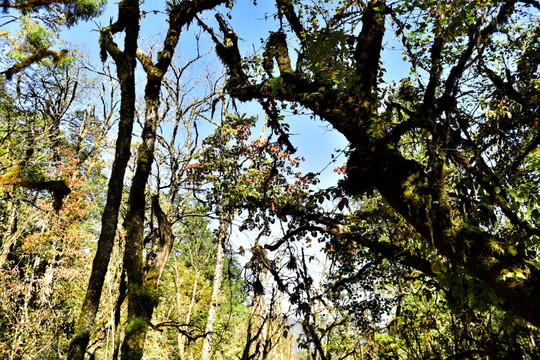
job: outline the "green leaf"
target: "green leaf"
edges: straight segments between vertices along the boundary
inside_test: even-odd
[[[467,291],[467,297],[468,301],[472,303],[474,301],[475,297],[474,291],[470,288]]]
[[[534,221],[540,221],[540,210],[537,208],[535,208],[531,210],[531,216]]]

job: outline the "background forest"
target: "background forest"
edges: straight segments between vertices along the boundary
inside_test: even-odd
[[[317,0],[234,1],[220,0],[141,1],[137,0],[5,0],[0,20],[0,359],[238,359],[242,360],[451,359],[540,359],[540,80],[540,4],[537,0],[367,1]]]

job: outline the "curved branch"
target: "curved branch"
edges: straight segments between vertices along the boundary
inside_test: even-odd
[[[69,51],[65,49],[59,52],[52,50],[47,47],[45,47],[30,55],[21,61],[12,66],[8,69],[2,72],[5,76],[7,80],[11,80],[14,74],[16,74],[27,68],[33,64],[38,62],[48,57],[52,58],[53,62],[57,63],[58,62],[65,58],[65,57],[68,52]]]
[[[374,99],[377,85],[377,77],[382,46],[382,42],[385,30],[385,11],[382,10],[385,6],[385,1],[373,0],[369,2],[362,18],[362,29],[357,39],[357,46],[355,50],[354,57],[356,64],[356,72],[359,78],[360,94],[368,99]]]
[[[293,31],[302,45],[302,48],[306,48],[305,35],[305,31],[297,15],[293,5],[292,6],[292,1],[282,0],[276,0],[276,4],[278,8],[278,12],[284,15],[288,21]]]
[[[529,235],[535,234],[540,236],[540,230],[532,228],[520,219],[517,214],[512,211],[508,202],[501,195],[497,193],[494,186],[490,182],[486,175],[481,171],[473,166],[465,155],[455,150],[449,151],[449,155],[458,163],[470,174],[475,178],[482,187],[486,190],[493,200],[496,205],[498,205],[501,210],[508,219],[515,225],[526,231]]]
[[[443,94],[438,101],[437,106],[438,113],[441,113],[453,104],[451,100],[455,95],[456,90],[464,70],[474,51],[479,44],[488,42],[492,34],[497,30],[498,26],[507,22],[515,7],[516,0],[512,0],[503,3],[499,12],[485,28],[479,31],[469,33],[469,42],[465,50],[461,55],[456,65],[451,70],[446,80]],[[479,24],[473,28],[475,29],[479,28]]]

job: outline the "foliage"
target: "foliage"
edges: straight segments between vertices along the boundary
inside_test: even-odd
[[[11,83],[2,83],[0,135],[2,146],[0,153],[2,184],[0,191],[2,228],[0,266],[2,274],[2,291],[1,358],[56,358],[66,355],[67,339],[71,336],[77,307],[85,284],[91,252],[94,246],[96,220],[95,215],[101,211],[100,195],[103,190],[104,179],[101,174],[103,163],[100,156],[107,146],[108,120],[96,113],[89,94],[97,93],[93,83],[83,76],[81,71],[67,65],[55,66],[45,64],[38,68],[28,70],[15,86]],[[53,182],[64,185],[69,191],[59,203],[54,192],[32,186]],[[81,93],[86,93],[87,99],[83,100]]]
[[[288,211],[299,208],[307,199],[306,195],[310,185],[318,181],[310,175],[306,176],[297,170],[304,159],[292,156],[279,141],[273,142],[263,136],[259,138],[250,139],[252,128],[255,122],[255,118],[242,116],[229,116],[213,135],[204,140],[202,150],[195,158],[198,162],[191,164],[189,177],[194,181],[201,183],[211,183],[216,190],[220,192],[219,197],[213,199],[210,193],[206,200],[212,199],[211,205],[218,201],[223,201],[226,206],[231,209],[247,210],[248,214],[241,228],[247,230],[257,229],[268,234],[270,224],[274,222],[276,217],[287,217]]]
[[[50,201],[44,199],[34,198],[30,206],[25,205],[19,199],[17,208],[11,208],[11,216],[16,216],[18,224],[16,230],[12,229],[3,236],[3,251],[9,251],[2,272],[2,332],[2,358],[55,358],[65,353],[67,345],[66,339],[70,336],[80,296],[85,285],[85,275],[88,270],[89,251],[93,246],[91,240],[95,235],[93,220],[87,215],[98,205],[86,195],[92,192],[88,179],[81,178],[80,164],[75,160],[70,164],[56,168],[60,175],[65,178],[72,191],[59,212],[53,211]],[[6,247],[11,241],[10,237],[15,237],[10,250]],[[74,159],[73,154],[67,151],[65,155]],[[13,193],[4,193],[8,196],[18,196]]]
[[[377,330],[395,298],[401,269],[414,269],[433,281],[455,312],[473,308],[479,318],[496,318],[499,324],[514,317],[520,317],[537,327],[540,323],[540,305],[535,294],[539,287],[538,228],[537,214],[538,169],[529,167],[538,146],[538,57],[532,54],[537,48],[528,39],[537,36],[540,26],[537,3],[506,1],[404,2],[275,1],[279,24],[268,38],[259,68],[239,67],[237,61],[242,58],[232,27],[217,17],[225,41],[213,37],[218,55],[229,72],[228,87],[230,95],[241,101],[256,100],[264,104],[274,130],[287,136],[277,109],[288,106],[304,108],[345,136],[350,146],[345,179],[337,189],[321,193],[313,198],[328,196],[339,208],[329,212],[310,207],[301,215],[292,213],[298,226],[283,238],[288,240],[310,235],[330,239],[327,248],[335,263],[335,284],[328,289],[334,292],[335,303],[359,320],[361,328]],[[384,74],[392,64],[385,64],[385,43],[392,35],[396,37],[409,73],[393,81],[387,81]],[[525,341],[519,345],[506,343],[490,354],[488,347],[478,348],[478,356],[512,356],[516,350],[525,357],[534,355]],[[498,338],[497,325],[474,338]],[[471,344],[449,350],[448,357],[459,356]],[[315,335],[312,339],[319,357],[326,357]],[[288,242],[279,241],[267,248],[277,249]],[[413,343],[406,343],[414,357],[428,354],[414,355]],[[280,67],[277,72],[273,67],[274,58]],[[324,338],[324,329],[320,327],[320,339]],[[526,332],[516,337],[527,338]]]
[[[32,1],[4,1],[2,5],[5,15],[1,17],[6,20],[5,25],[12,23],[18,24],[2,30],[1,34],[10,44],[10,49],[5,53],[16,62],[10,61],[11,65],[2,72],[9,81],[14,74],[19,74],[25,69],[34,64],[50,61],[58,64],[74,58],[67,57],[68,49],[56,50],[51,48],[59,44],[58,33],[62,27],[71,27],[80,20],[89,20],[101,14],[107,0]],[[11,28],[19,28],[14,37],[9,36]]]
[[[76,331],[75,341],[88,342],[100,299],[90,294],[94,315],[82,310],[79,319],[93,318],[74,330],[74,307],[84,285],[101,205],[105,192],[114,193],[111,211],[103,214],[108,246],[100,263],[101,279],[109,271],[108,293],[88,350],[92,356],[117,357],[119,340],[127,333],[123,357],[141,356],[148,327],[147,356],[199,357],[206,319],[214,305],[211,283],[221,276],[219,260],[212,257],[230,236],[232,222],[253,239],[243,275],[234,258],[247,250],[227,248],[227,276],[219,297],[217,326],[211,329],[216,358],[264,359],[281,354],[298,337],[296,356],[324,360],[334,358],[479,358],[538,359],[540,312],[540,204],[538,171],[540,163],[539,5],[537,1],[401,1],[275,0],[272,14],[265,15],[273,30],[245,58],[242,34],[235,34],[234,1],[167,1],[169,32],[156,57],[139,49],[139,16],[161,16],[158,10],[139,12],[137,1],[121,1],[118,20],[101,31],[100,49],[115,60],[121,92],[119,154],[109,188],[103,186],[101,153],[116,110],[114,93],[102,116],[80,104],[91,85],[74,67],[78,54],[60,48],[58,29],[100,14],[105,1],[4,1],[5,21],[16,23],[16,31],[1,31],[5,80],[0,85],[1,281],[0,356],[15,358],[64,357],[68,338]],[[293,155],[296,146],[289,135],[287,111],[308,113],[347,138],[347,161],[335,169],[345,177],[333,188],[316,190],[317,176],[299,172],[303,159]],[[182,103],[193,83],[182,78],[188,66],[171,68],[176,77],[165,78],[185,26],[192,24],[207,32],[227,73],[225,92],[215,98],[217,86],[190,104]],[[127,284],[118,259],[109,266],[123,192],[123,173],[128,162],[135,108],[135,58],[147,75],[145,122],[127,209],[125,246],[116,245],[128,274]],[[145,206],[147,192],[166,203],[157,220],[170,222],[175,244],[158,291],[155,274],[142,260],[151,262],[164,236],[162,224],[155,226],[156,208]],[[255,114],[238,115],[235,101],[259,103],[267,116],[260,138],[251,135],[258,121]],[[213,133],[198,145],[197,118],[215,121],[214,112],[220,100],[224,117]],[[198,14],[226,3],[230,24],[218,13],[215,23]],[[185,126],[185,144],[179,144],[178,127]],[[114,41],[126,30],[124,50]],[[103,280],[89,294],[102,293]],[[228,103],[235,105],[235,114],[225,111]],[[129,317],[122,315],[128,297]],[[277,312],[286,302],[291,311]],[[169,97],[160,98],[161,85]],[[204,37],[195,35],[197,48]],[[397,75],[393,67],[407,68]],[[189,65],[203,56],[198,52]]]

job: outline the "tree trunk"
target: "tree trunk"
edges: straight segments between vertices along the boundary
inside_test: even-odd
[[[143,251],[144,246],[143,239],[145,212],[145,192],[153,161],[157,127],[159,118],[160,94],[163,78],[171,63],[183,26],[190,23],[197,14],[203,10],[213,8],[226,0],[201,0],[199,1],[184,1],[169,5],[169,26],[162,50],[157,54],[157,62],[153,64],[152,57],[137,49],[136,55],[147,76],[147,81],[145,89],[145,121],[142,134],[142,142],[139,148],[135,173],[133,177],[128,202],[128,208],[124,222],[124,227],[126,231],[126,246],[124,256],[124,266],[128,279],[128,315],[124,341],[121,347],[121,358],[125,360],[130,359],[140,359],[143,354],[145,337],[152,317],[153,312],[159,301],[157,289],[160,276],[172,246],[172,231],[164,213],[160,208],[155,197],[153,206],[158,219],[162,239],[152,248],[155,258],[147,257],[147,275],[144,274]]]
[[[232,213],[224,212],[222,204],[217,204],[217,211],[219,218],[219,223],[218,238],[216,254],[216,261],[214,273],[212,297],[208,312],[205,330],[205,335],[201,352],[200,360],[210,360],[211,356],[211,341],[217,313],[217,309],[221,292],[221,286],[223,279],[223,273],[225,258],[224,250],[226,242],[229,236],[229,229],[232,218]]]
[[[440,121],[450,114],[460,116],[460,112],[453,114],[455,106],[465,92],[460,81],[465,72],[465,68],[480,65],[481,56],[475,59],[477,50],[490,43],[490,37],[498,32],[516,12],[516,1],[502,2],[497,14],[478,22],[475,35],[459,56],[459,60],[444,81],[441,62],[442,52],[446,45],[445,40],[431,48],[433,66],[429,74],[430,80],[418,101],[421,106],[407,110],[410,128],[398,126],[390,130],[383,126],[380,109],[383,101],[377,88],[377,80],[381,70],[379,65],[388,12],[379,10],[387,6],[385,1],[367,1],[362,16],[362,28],[355,40],[356,48],[349,61],[357,66],[347,77],[354,79],[351,87],[334,88],[300,75],[292,74],[286,69],[280,69],[282,85],[278,88],[269,85],[276,83],[276,78],[254,81],[242,69],[236,34],[218,17],[225,41],[221,43],[208,28],[216,44],[216,51],[230,72],[227,88],[232,96],[242,101],[258,100],[267,101],[276,99],[293,102],[308,108],[346,137],[352,148],[347,165],[346,189],[353,195],[361,195],[377,190],[393,209],[403,217],[422,237],[425,243],[478,279],[503,300],[502,308],[514,311],[535,326],[540,326],[540,271],[531,263],[529,255],[520,247],[515,254],[497,249],[505,248],[516,238],[526,238],[538,233],[537,229],[525,223],[500,195],[491,182],[492,173],[488,166],[473,164],[464,154],[469,151],[469,139],[461,138],[461,124],[450,131],[449,125]],[[444,170],[449,160],[475,181],[479,182],[489,194],[489,201],[495,205],[490,214],[498,218],[507,217],[516,227],[510,235],[487,231],[485,224],[474,225],[462,220],[457,209],[451,203]],[[398,148],[399,141],[410,129],[420,129],[436,136],[425,143],[429,156],[429,165],[405,157]],[[526,275],[524,279],[508,278],[501,280],[502,272],[514,268]],[[480,162],[487,155],[478,153],[475,161]],[[276,57],[289,56],[284,52],[269,54]],[[294,29],[291,14],[284,12]],[[481,146],[481,142],[471,147]],[[302,91],[289,91],[294,88]],[[297,40],[302,41],[303,34]]]
[[[0,255],[0,269],[2,269],[8,258],[12,246],[17,238],[18,216],[19,209],[18,207],[19,203],[19,199],[13,197],[11,191],[8,191],[8,197],[6,211],[9,215],[8,223],[6,229],[3,239],[2,247]]]
[[[152,317],[153,312],[159,301],[157,293],[159,282],[173,245],[173,236],[171,226],[165,214],[159,205],[158,198],[156,195],[152,201],[152,209],[158,220],[159,237],[154,240],[151,251],[147,256],[144,267],[142,261],[142,248],[138,248],[134,251],[125,249],[124,265],[129,278],[128,287],[128,314],[125,338],[122,344],[121,359],[140,359],[143,354],[145,336]],[[134,263],[129,263],[134,255],[137,256]],[[126,256],[130,256],[126,264]],[[142,230],[141,232],[141,246],[142,244]],[[142,275],[142,281],[138,278]]]
[[[194,306],[196,302],[196,298],[199,278],[200,277],[200,273],[199,269],[196,269],[193,286],[187,313],[184,322],[187,325],[182,326],[182,330],[188,331],[188,326],[191,320],[192,311]],[[187,337],[180,331],[177,338],[179,355],[179,359],[182,360],[186,359],[185,338]],[[178,314],[180,315],[181,311],[180,295],[180,291],[181,290],[177,289],[177,310]],[[178,278],[178,272],[175,268],[177,276]],[[179,320],[181,319],[179,315]]]
[[[126,276],[123,271],[120,277],[119,292],[115,308],[114,317],[114,324],[113,333],[114,337],[113,346],[112,360],[117,360],[119,355],[121,334],[120,319],[121,319],[122,305],[124,302],[127,295],[127,285]]]
[[[151,169],[154,157],[154,148],[157,125],[158,121],[159,93],[161,78],[148,80],[147,86],[145,122],[142,137],[142,143],[139,148],[135,173],[132,180],[128,204],[128,209],[124,221],[124,226],[126,233],[126,243],[124,255],[124,266],[128,279],[128,315],[124,341],[121,347],[121,359],[140,359],[143,354],[145,335],[151,319],[153,311],[158,302],[157,289],[145,283],[143,258],[144,238],[143,234],[144,226],[146,198],[145,194],[147,182]],[[156,91],[148,92],[149,88]]]
[[[119,18],[116,23],[102,30],[101,35],[102,52],[107,50],[113,58],[116,64],[118,77],[120,81],[121,94],[120,117],[116,147],[116,152],[108,187],[107,199],[102,216],[102,225],[99,239],[85,298],[75,328],[75,333],[70,343],[68,354],[68,359],[77,360],[83,360],[99,306],[105,277],[108,267],[116,233],[118,221],[118,214],[121,202],[125,172],[130,155],[131,138],[135,113],[135,76],[136,52],[139,29],[139,0],[122,0],[119,4]],[[120,51],[117,46],[112,40],[112,34],[125,30],[124,51]]]

